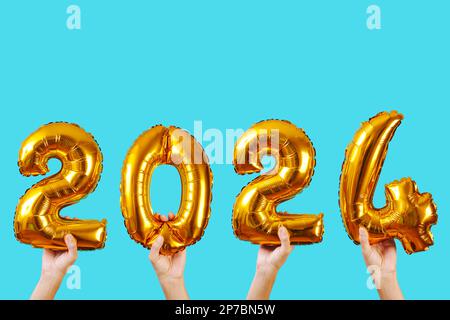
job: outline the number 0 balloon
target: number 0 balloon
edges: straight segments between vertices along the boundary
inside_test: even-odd
[[[355,243],[359,243],[359,225],[364,227],[369,231],[370,242],[374,244],[390,238],[400,238],[406,252],[410,254],[416,252],[427,250],[433,243],[433,237],[430,231],[431,226],[437,223],[436,207],[429,193],[419,193],[416,183],[409,178],[405,178],[388,184],[385,188],[387,204],[382,208],[376,209],[373,204],[373,198],[378,179],[388,150],[388,145],[401,122],[403,116],[394,111],[390,113],[383,112],[363,124],[346,150],[340,183],[340,205],[343,222],[350,237]]]
[[[132,239],[149,249],[159,234],[164,237],[165,241],[160,253],[167,255],[180,251],[198,241],[202,236],[209,220],[212,182],[212,175],[206,154],[200,144],[187,132],[175,127],[166,127],[158,125],[143,133],[134,143],[127,155],[122,170],[121,197],[121,205],[126,227]],[[173,221],[162,222],[154,217],[149,194],[149,189],[153,172],[156,167],[162,164],[174,165],[180,174],[182,187],[182,197],[178,213]]]

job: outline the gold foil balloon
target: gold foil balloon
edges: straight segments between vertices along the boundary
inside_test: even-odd
[[[232,223],[235,234],[239,239],[262,245],[281,245],[277,234],[279,226],[285,226],[289,232],[292,244],[307,244],[321,242],[324,230],[323,223],[323,214],[314,215],[310,214],[289,214],[276,212],[277,205],[294,197],[310,184],[314,172],[315,162],[315,151],[311,142],[305,133],[290,122],[278,120],[266,120],[254,125],[240,137],[235,146],[234,155],[234,161],[235,171],[239,174],[248,174],[262,171],[261,158],[265,155],[272,155],[276,160],[276,165],[271,171],[256,178],[243,188],[234,205]]]
[[[122,171],[121,196],[121,205],[126,227],[131,238],[148,249],[160,234],[166,239],[160,253],[166,255],[173,254],[198,241],[202,236],[209,220],[212,183],[212,176],[207,157],[202,147],[190,134],[183,130],[172,126],[168,127],[158,125],[145,132],[136,140],[126,156]],[[177,215],[174,220],[165,222],[155,218],[149,195],[149,191],[152,175],[155,168],[162,164],[174,165],[180,174],[182,189],[182,197]]]
[[[101,221],[72,219],[60,217],[60,210],[67,206],[75,204],[94,190],[99,180],[102,169],[102,157],[100,149],[92,136],[75,124],[63,123],[51,123],[43,126],[33,133],[23,142],[20,150],[18,163],[21,174],[25,176],[45,175],[49,170],[47,164],[48,159],[53,158],[59,159],[62,163],[61,170],[57,173],[40,181],[30,188],[20,200],[16,209],[14,224],[15,236],[19,241],[36,247],[57,250],[67,250],[64,240],[65,234],[72,234],[77,240],[78,248],[82,250],[96,249],[104,247],[106,236],[106,220]]]
[[[426,250],[433,244],[433,237],[430,231],[431,226],[437,223],[436,207],[429,193],[419,193],[416,183],[409,178],[405,178],[391,183],[385,186],[386,204],[383,208],[375,208],[373,204],[373,196],[388,149],[388,145],[398,127],[401,123],[403,116],[394,111],[390,113],[382,112],[363,124],[346,150],[340,182],[340,205],[343,222],[350,237],[357,245],[359,241],[359,226],[365,227],[369,233],[370,243],[375,244],[390,238],[398,238],[402,243],[405,250],[408,254]]]

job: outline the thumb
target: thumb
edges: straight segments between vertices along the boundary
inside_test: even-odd
[[[284,249],[288,249],[290,246],[290,239],[289,234],[287,230],[284,226],[281,226],[278,230],[278,236],[280,240],[281,244],[281,247]]]
[[[359,236],[362,250],[363,254],[366,254],[370,252],[371,247],[369,241],[369,236],[367,230],[363,227],[361,226],[359,229]]]
[[[154,263],[158,261],[160,256],[160,250],[164,243],[164,239],[163,236],[159,235],[152,245],[149,257],[151,262]]]
[[[78,255],[77,246],[77,242],[74,236],[70,234],[67,234],[64,238],[66,245],[68,249],[68,254],[67,254],[69,262],[72,263],[77,259]]]

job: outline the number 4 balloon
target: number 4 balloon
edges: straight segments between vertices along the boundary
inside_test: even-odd
[[[417,184],[408,177],[388,184],[385,189],[386,199],[386,205],[382,208],[375,208],[373,204],[373,196],[388,149],[388,145],[398,127],[401,123],[403,116],[395,111],[391,113],[383,112],[364,123],[347,148],[340,181],[340,205],[343,222],[350,237],[355,243],[359,243],[359,226],[365,227],[369,233],[370,242],[374,244],[390,238],[398,238],[402,243],[406,252],[410,254],[416,252],[427,250],[433,243],[433,237],[430,231],[431,226],[437,223],[436,207],[430,193],[419,193]]]

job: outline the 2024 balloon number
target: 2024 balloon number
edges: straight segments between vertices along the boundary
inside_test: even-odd
[[[207,156],[202,147],[189,133],[179,128],[157,125],[143,133],[134,143],[127,154],[123,165],[121,187],[121,208],[127,231],[132,239],[148,248],[160,234],[165,238],[162,254],[173,254],[200,240],[207,226],[210,215],[211,194],[213,179]],[[104,247],[106,239],[106,221],[70,219],[61,216],[60,212],[64,207],[75,204],[95,190],[102,170],[102,154],[94,137],[75,124],[59,122],[42,126],[23,142],[19,154],[19,171],[26,176],[47,174],[49,158],[58,158],[62,164],[61,170],[31,187],[19,201],[14,220],[15,235],[19,241],[40,248],[65,250],[64,236],[70,233],[77,238],[79,250],[91,250]],[[290,234],[292,244],[309,244],[321,242],[324,234],[323,214],[295,214],[277,211],[277,205],[294,197],[310,184],[315,169],[315,149],[305,132],[288,121],[266,120],[255,124],[239,138],[235,145],[233,161],[237,174],[259,173],[264,169],[260,161],[264,155],[272,155],[277,163],[272,170],[257,177],[241,190],[234,203],[232,222],[234,233],[239,239],[262,245],[279,245],[277,231],[280,226],[285,226]],[[380,113],[363,124],[346,150],[340,181],[339,198],[342,219],[349,236],[355,243],[359,243],[359,226],[366,227],[372,244],[391,238],[398,238],[408,254],[426,250],[434,243],[430,228],[437,223],[436,206],[430,193],[420,193],[415,182],[408,177],[385,185],[386,205],[382,208],[374,208],[373,199],[376,187],[388,150],[388,146],[403,118],[401,114],[394,111]],[[180,174],[182,187],[180,206],[176,218],[164,222],[153,213],[149,191],[153,170],[162,163],[174,166]]]

